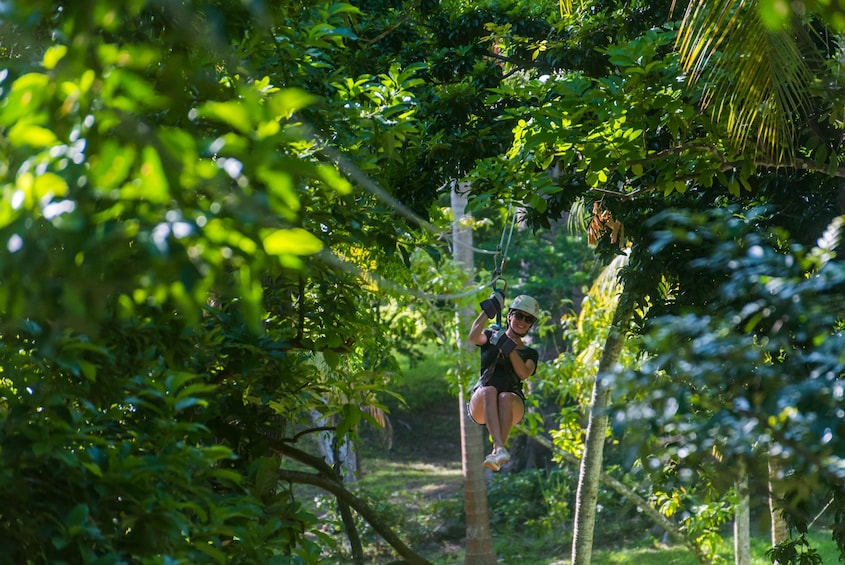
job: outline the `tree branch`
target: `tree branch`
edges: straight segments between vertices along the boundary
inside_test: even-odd
[[[320,474],[315,474],[297,471],[281,469],[279,473],[279,478],[285,481],[301,484],[307,484],[318,487],[329,492],[352,508],[373,527],[373,529],[411,565],[432,565],[432,563],[416,553],[405,545],[402,541],[379,517],[376,512],[363,501],[345,488],[338,482],[328,479]]]
[[[411,565],[432,565],[430,562],[412,550],[383,522],[375,511],[363,501],[343,486],[341,478],[338,473],[321,458],[309,454],[284,442],[270,442],[271,448],[276,452],[291,458],[315,469],[318,473],[309,473],[284,469],[280,469],[278,477],[282,480],[300,484],[307,484],[318,487],[334,495],[341,504],[346,504],[357,512],[391,547]]]
[[[546,71],[550,72],[554,70],[548,65],[537,61],[505,56],[492,52],[486,55],[486,56],[515,66],[517,69],[511,71],[505,75],[505,78],[520,70],[532,68],[542,71]]]
[[[289,443],[295,443],[303,436],[312,433],[316,433],[328,431],[333,432],[338,428],[335,426],[319,426],[305,429],[295,434],[293,438],[289,439],[283,439],[282,441]]]
[[[421,0],[416,0],[399,18],[396,22],[374,38],[370,39],[366,39],[360,38],[359,41],[365,44],[372,44],[382,39],[400,27],[403,23],[409,19],[414,11],[419,5]]]

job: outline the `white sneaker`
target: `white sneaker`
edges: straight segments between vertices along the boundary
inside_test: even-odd
[[[496,465],[501,468],[505,464],[510,461],[510,455],[506,448],[500,448],[494,453],[495,461]]]
[[[500,471],[500,466],[497,462],[497,454],[498,453],[494,452],[485,457],[484,464],[485,467],[493,471]]]

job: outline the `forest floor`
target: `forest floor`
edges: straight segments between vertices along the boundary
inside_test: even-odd
[[[457,400],[451,397],[446,400],[415,410],[393,408],[389,417],[392,428],[389,442],[381,431],[362,430],[362,445],[360,466],[361,488],[378,493],[391,505],[404,510],[406,519],[400,520],[408,531],[399,533],[419,538],[422,545],[418,547],[410,543],[414,550],[439,563],[463,563],[465,527],[448,509],[463,512],[463,478],[461,462],[460,414]]]

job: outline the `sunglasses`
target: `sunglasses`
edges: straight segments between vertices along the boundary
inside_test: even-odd
[[[533,324],[536,320],[536,318],[518,311],[512,311],[512,314],[517,321],[524,321],[529,324]]]

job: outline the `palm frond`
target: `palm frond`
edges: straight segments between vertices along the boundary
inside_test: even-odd
[[[393,429],[392,424],[386,412],[381,408],[376,406],[369,405],[362,407],[362,411],[369,415],[381,431],[381,436],[387,450],[392,449],[393,433]]]
[[[806,27],[797,22],[779,29],[768,29],[759,16],[758,0],[695,0],[689,4],[683,18],[676,43],[684,69],[691,84],[701,80],[704,90],[701,105],[711,109],[715,117],[726,124],[731,149],[742,151],[752,141],[765,156],[781,160],[792,154],[797,118],[808,113],[810,106],[809,88],[814,78],[812,67],[817,59]]]
[[[582,234],[587,233],[590,216],[587,209],[587,204],[583,198],[579,198],[573,202],[570,208],[569,214],[567,218],[567,227],[570,234]]]

